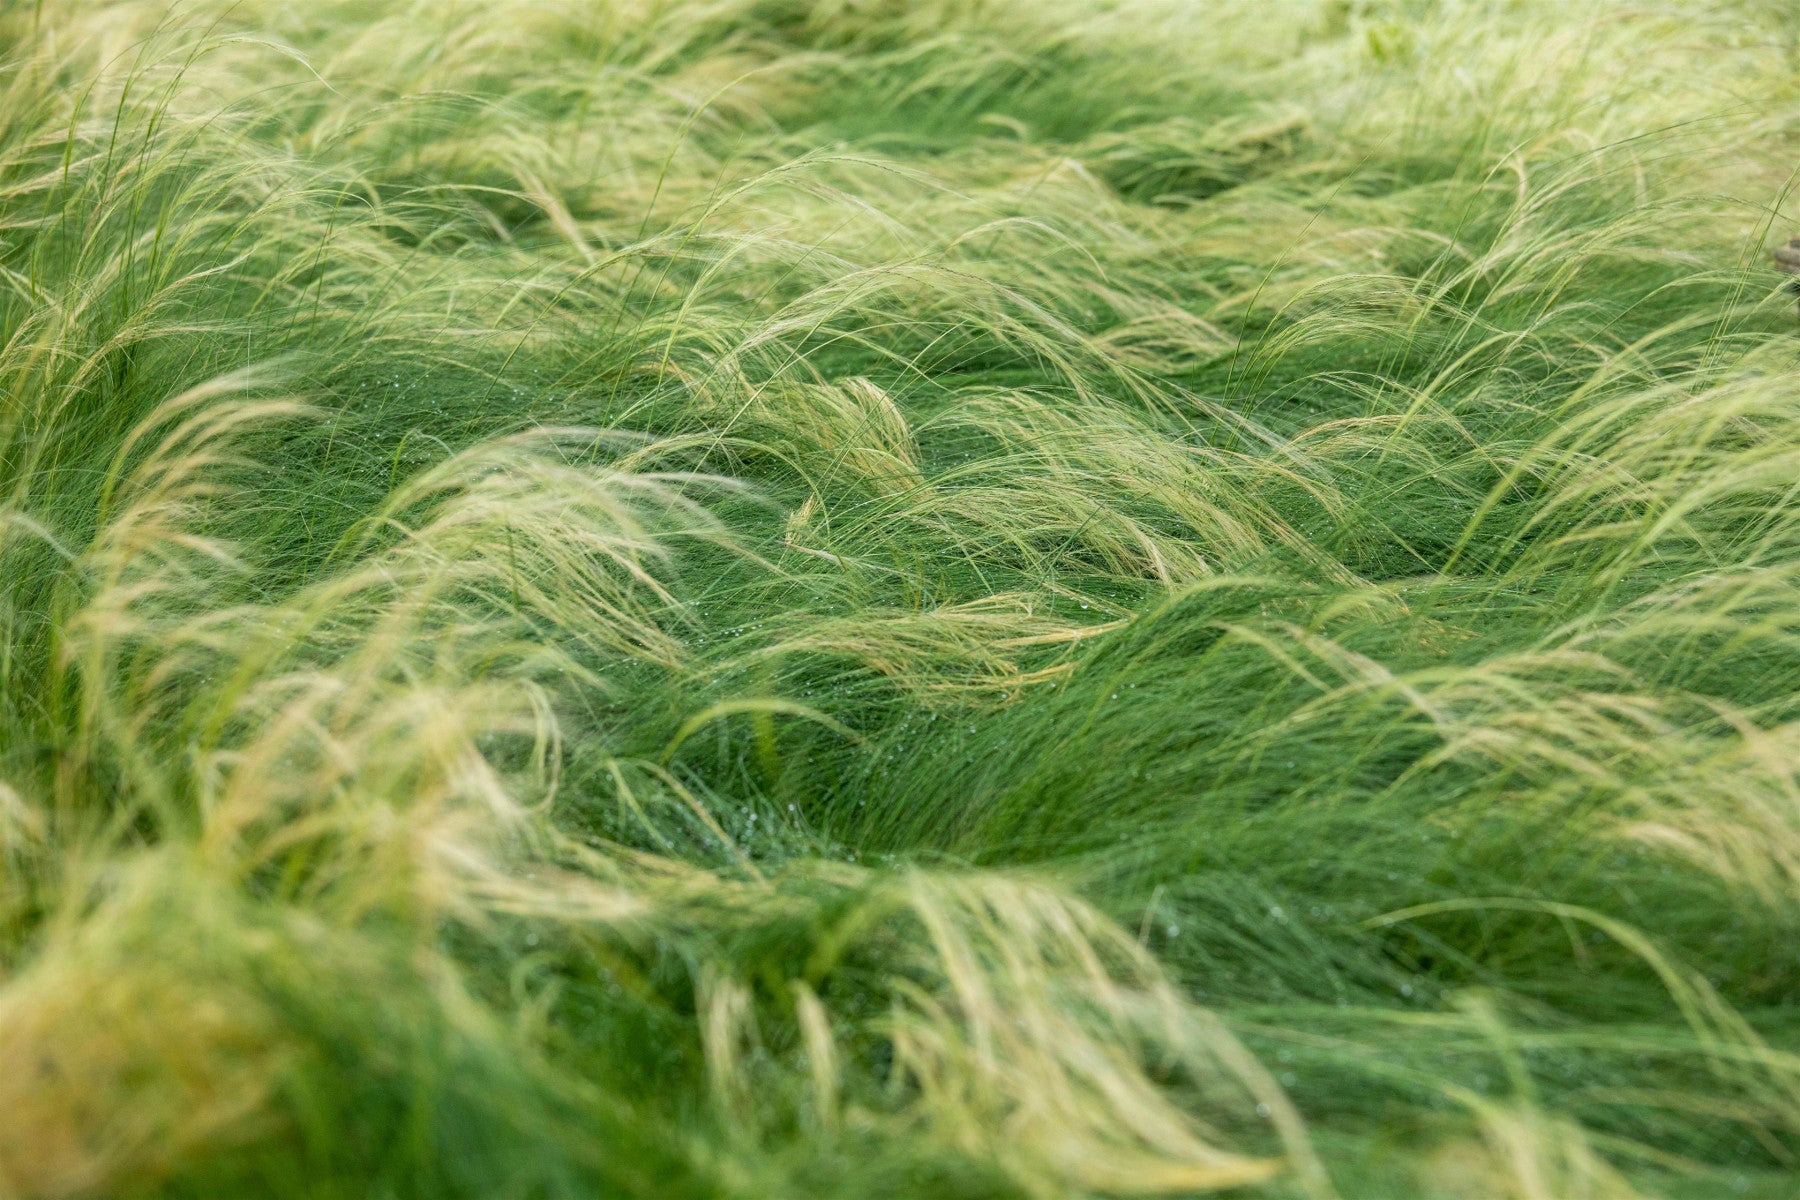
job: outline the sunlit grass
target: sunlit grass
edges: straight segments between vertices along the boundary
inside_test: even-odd
[[[1170,0],[563,2],[0,0],[0,1197],[1064,1197],[1216,1194],[1393,1199],[1789,1196],[1800,1161],[1800,368],[1792,303],[1765,250],[1790,234],[1799,21],[1781,4],[1189,3]]]

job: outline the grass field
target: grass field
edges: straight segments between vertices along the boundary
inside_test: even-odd
[[[0,0],[0,1197],[1016,1198],[1217,1195],[1355,1200],[1792,1197],[1800,1161],[1800,328],[1767,250],[1800,229],[1800,8],[1775,0],[539,0]]]

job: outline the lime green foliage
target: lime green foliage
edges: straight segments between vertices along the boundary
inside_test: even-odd
[[[0,1197],[1071,1197],[1177,1195],[1555,1200],[1790,1195],[1800,1145],[1800,354],[1766,246],[1789,233],[1800,26],[1787,4],[1099,0],[0,0]]]

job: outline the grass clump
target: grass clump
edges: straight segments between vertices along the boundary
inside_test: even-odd
[[[1763,248],[1788,230],[1796,26],[1785,8],[1742,0],[1674,4],[1013,2],[973,3],[0,0],[0,1110],[0,1196],[1487,1197],[1788,1196],[1800,1145],[1800,411],[1793,315]]]

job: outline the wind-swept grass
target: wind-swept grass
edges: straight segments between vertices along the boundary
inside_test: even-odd
[[[1800,1165],[1800,377],[1792,304],[1764,249],[1790,232],[1798,24],[1785,5],[996,0],[992,2],[0,0],[0,1197],[406,1196],[1583,1198],[1789,1196]]]

